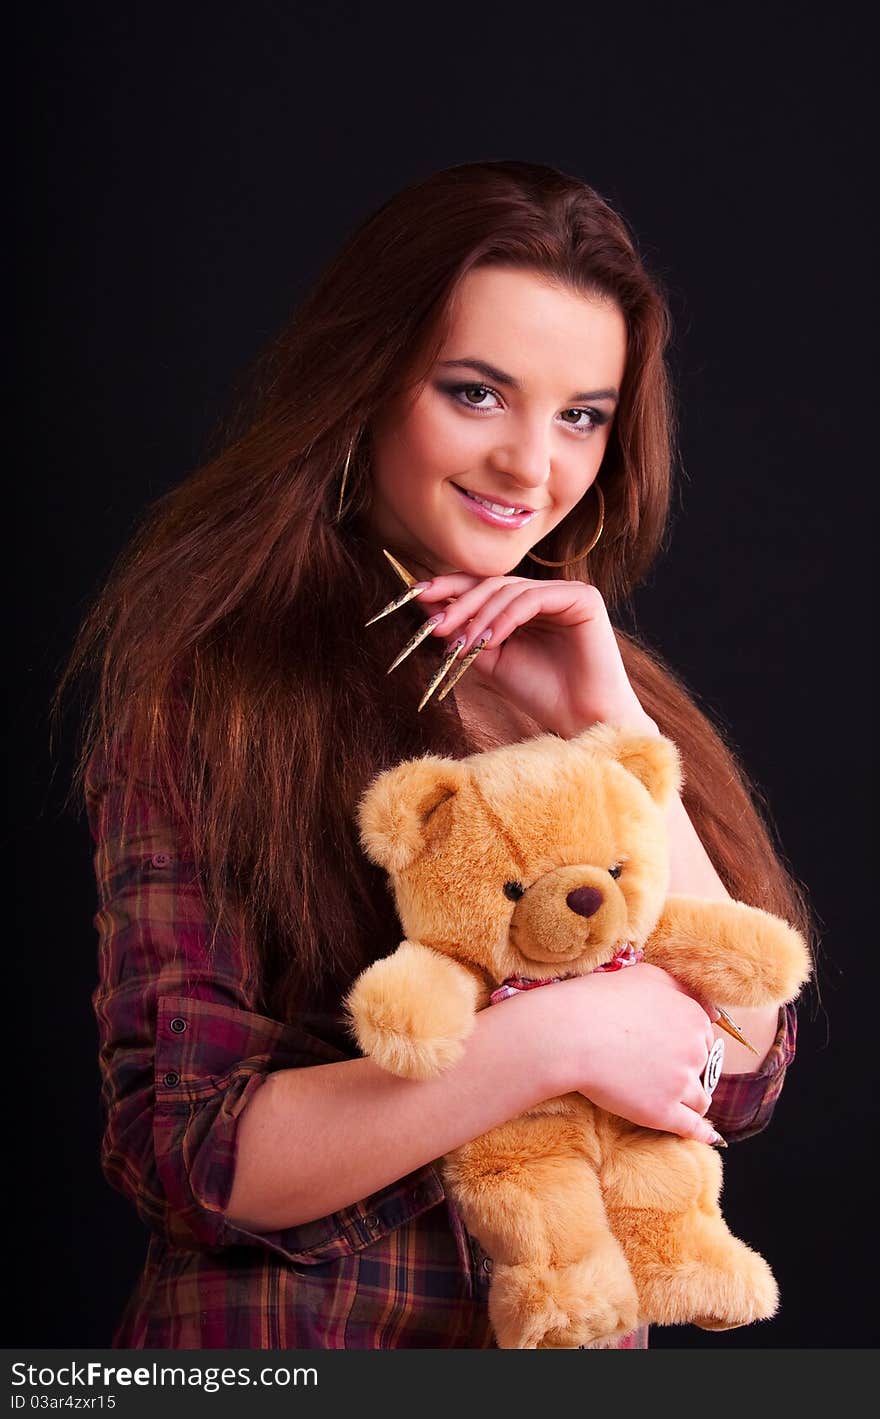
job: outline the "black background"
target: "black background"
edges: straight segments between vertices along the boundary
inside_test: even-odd
[[[875,470],[867,365],[877,340],[867,308],[875,247],[869,242],[866,125],[867,39],[845,8],[815,23],[794,7],[657,7],[648,15],[599,7],[289,5],[253,0],[246,4],[46,6],[19,42],[22,249],[15,283],[25,309],[15,363],[23,373],[24,454],[8,484],[19,497],[8,553],[18,565],[12,602],[23,653],[11,679],[12,884],[19,915],[8,944],[7,1053],[7,1230],[20,1254],[5,1291],[13,1303],[6,1344],[105,1346],[143,1258],[147,1238],[132,1209],[101,1177],[96,1034],[89,999],[96,977],[94,885],[85,823],[62,810],[70,746],[49,759],[46,703],[80,617],[146,506],[196,464],[234,383],[350,229],[397,188],[439,167],[480,158],[518,157],[548,163],[584,177],[622,210],[671,296],[676,329],[672,358],[681,416],[682,479],[669,551],[637,598],[640,627],[728,731],[769,803],[788,862],[808,888],[822,927],[821,1004],[813,993],[801,1009],[799,1051],[769,1131],[727,1152],[725,1209],[732,1228],[770,1259],[782,1287],[782,1311],[772,1323],[711,1337],[692,1328],[652,1332],[655,1346],[839,1347],[874,1343],[872,1112],[876,932],[867,911],[874,878],[870,838],[874,726],[867,593],[877,526],[871,505]]]

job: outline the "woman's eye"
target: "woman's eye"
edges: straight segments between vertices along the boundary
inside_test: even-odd
[[[609,416],[591,408],[573,408],[563,412],[567,414],[574,414],[578,416],[585,416],[589,419],[589,423],[576,424],[572,423],[569,425],[579,431],[588,432],[606,423]]]
[[[622,867],[620,864],[616,864],[608,869],[611,876],[615,880],[620,877],[622,871]]]
[[[488,413],[492,411],[493,406],[480,402],[488,395],[495,399],[501,398],[490,387],[480,384],[461,384],[442,387],[459,403],[474,411]],[[577,432],[586,434],[608,422],[610,416],[594,408],[570,408],[562,413],[576,415],[581,422],[574,422],[566,418],[562,421]],[[476,401],[469,396],[476,395]]]
[[[459,400],[458,402],[465,403],[469,408],[482,409],[488,407],[479,403],[472,402],[468,396],[475,393],[480,400],[490,393],[495,398],[494,392],[484,385],[476,384],[449,386],[447,391]]]
[[[516,881],[510,881],[504,884],[503,892],[505,896],[514,901],[518,900],[525,894],[525,889],[523,885]]]

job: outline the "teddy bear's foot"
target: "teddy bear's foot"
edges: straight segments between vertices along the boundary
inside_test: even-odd
[[[632,1331],[638,1323],[639,1308],[635,1287],[621,1252],[609,1248],[578,1262],[556,1268],[534,1264],[496,1265],[489,1301],[489,1314],[499,1348],[599,1348]]]
[[[748,1261],[734,1279],[735,1285],[731,1287],[731,1278],[727,1277],[721,1288],[721,1295],[714,1306],[707,1308],[706,1313],[694,1317],[692,1324],[708,1330],[726,1330],[772,1317],[776,1313],[779,1303],[778,1287],[770,1267],[762,1257],[745,1247]]]
[[[769,1318],[777,1311],[779,1298],[777,1285],[769,1266],[762,1257],[733,1238],[735,1246],[723,1265],[695,1260],[685,1261],[672,1268],[657,1267],[642,1275],[639,1287],[643,1313],[659,1324],[692,1324],[708,1330],[726,1330]]]

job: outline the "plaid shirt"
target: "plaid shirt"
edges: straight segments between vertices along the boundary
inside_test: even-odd
[[[209,954],[211,932],[189,849],[145,785],[139,782],[128,819],[122,824],[122,783],[96,754],[88,770],[86,796],[98,887],[99,979],[91,999],[97,1019],[105,1126],[100,1163],[109,1182],[131,1200],[150,1233],[145,1265],[112,1338],[113,1347],[190,1349],[487,1348],[494,1345],[486,1313],[492,1264],[447,1198],[437,1164],[428,1164],[369,1197],[319,1220],[262,1234],[231,1224],[223,1214],[232,1185],[237,1118],[271,1071],[351,1059],[332,1017],[307,1016],[286,1024],[254,1012],[255,993],[245,977],[239,941],[219,933]],[[743,1139],[767,1126],[795,1045],[794,1007],[784,1010],[773,1050],[755,1075],[722,1076],[714,1096],[711,1117],[727,1140]],[[620,1340],[617,1348],[647,1348],[647,1326]]]

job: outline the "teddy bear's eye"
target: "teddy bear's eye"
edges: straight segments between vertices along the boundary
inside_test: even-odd
[[[524,895],[525,889],[522,884],[516,881],[508,881],[504,886],[503,890],[506,897],[513,901],[517,901]]]
[[[608,869],[612,878],[616,880],[621,875],[622,869],[622,864],[616,864]]]

